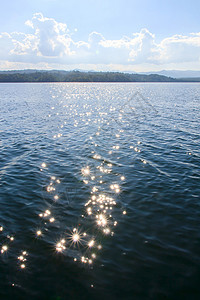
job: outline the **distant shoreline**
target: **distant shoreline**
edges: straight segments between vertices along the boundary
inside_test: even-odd
[[[108,82],[112,83],[113,82],[125,83],[142,82],[160,82],[158,83],[165,82],[171,83],[186,82],[184,83],[191,82],[200,82],[200,77],[190,78],[175,78],[157,74],[152,74],[148,75],[142,74],[135,74],[115,72],[92,72],[70,71],[58,71],[54,70],[50,71],[25,70],[24,70],[20,70],[16,71],[0,71],[0,83],[25,83],[42,82],[47,83],[53,82],[51,83],[58,82],[90,82],[104,82],[104,83]]]

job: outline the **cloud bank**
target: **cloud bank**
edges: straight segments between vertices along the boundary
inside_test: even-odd
[[[58,22],[55,19],[44,17],[40,12],[33,15],[32,19],[25,22],[25,25],[29,27],[30,33],[15,32],[9,33],[6,32],[0,33],[0,61],[28,64],[46,64],[46,66],[50,66],[54,64],[65,65],[107,65],[134,66],[148,64],[156,66],[171,64],[194,64],[200,66],[200,32],[191,34],[186,36],[182,35],[176,35],[168,37],[157,43],[155,35],[145,28],[129,37],[125,36],[117,40],[109,40],[100,33],[94,31],[90,33],[86,41],[75,41],[75,32],[71,32],[66,24]]]

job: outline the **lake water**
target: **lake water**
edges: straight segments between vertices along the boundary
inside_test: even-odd
[[[0,266],[0,299],[154,299],[200,299],[200,127],[200,84],[136,83],[83,83],[13,84],[0,84]]]

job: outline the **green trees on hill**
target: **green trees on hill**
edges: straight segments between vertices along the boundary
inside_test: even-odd
[[[177,79],[156,74],[147,75],[137,74],[129,74],[117,72],[91,72],[69,71],[13,71],[9,72],[0,72],[0,82],[165,82],[196,81],[200,81],[199,77],[194,79],[189,78],[185,80]]]

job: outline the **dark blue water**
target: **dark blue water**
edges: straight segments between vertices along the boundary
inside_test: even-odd
[[[200,299],[200,144],[200,84],[89,84],[75,83],[37,84],[0,84],[0,273],[0,299]]]

